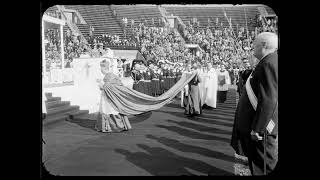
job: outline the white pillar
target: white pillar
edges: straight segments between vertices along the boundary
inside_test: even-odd
[[[47,76],[46,70],[46,66],[45,53],[45,46],[44,39],[45,41],[44,26],[44,22],[42,19],[42,84],[44,83],[48,83],[43,81],[45,80],[43,79],[49,79],[44,77]]]
[[[60,38],[61,44],[61,55],[62,57],[61,56],[62,62],[62,71],[64,68],[64,48],[63,33],[63,25],[60,25],[60,34],[61,40]]]
[[[46,64],[45,61],[46,63],[45,58],[45,49],[44,38],[45,40],[44,31],[44,22],[42,19],[42,61],[43,69],[42,69],[45,74],[46,70]]]

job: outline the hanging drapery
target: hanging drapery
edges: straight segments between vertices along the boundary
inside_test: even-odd
[[[144,113],[150,111],[159,109],[163,106],[171,102],[171,101],[184,87],[186,85],[192,80],[196,73],[188,74],[187,73],[182,75],[181,79],[171,88],[165,93],[158,97],[154,97],[141,93],[129,88],[124,86],[105,84],[104,87],[104,92],[106,93],[107,101],[111,104],[113,108],[121,114],[126,115],[134,115]]]

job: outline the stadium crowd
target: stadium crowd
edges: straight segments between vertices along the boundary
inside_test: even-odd
[[[175,69],[179,66],[178,71],[183,71],[183,67],[187,62],[194,63],[198,63],[199,67],[209,63],[220,65],[224,65],[229,73],[234,84],[239,71],[247,69],[242,60],[252,58],[251,50],[253,41],[258,33],[266,31],[277,32],[277,20],[273,19],[265,21],[259,16],[256,29],[250,33],[243,27],[235,30],[230,27],[223,27],[222,23],[214,26],[209,26],[206,28],[200,28],[198,22],[188,23],[184,26],[180,26],[178,29],[172,28],[166,23],[161,26],[155,26],[154,23],[146,25],[143,21],[136,26],[133,23],[129,29],[127,39],[120,39],[119,35],[105,34],[97,36],[93,35],[93,31],[86,37],[87,45],[79,36],[74,34],[68,30],[64,36],[64,47],[65,67],[70,67],[73,58],[81,57],[80,55],[87,52],[92,57],[102,57],[107,51],[109,46],[129,46],[138,48],[146,61],[137,69],[133,63],[133,69],[140,71],[142,68],[144,73],[153,71],[155,68],[160,71]],[[54,62],[58,65],[61,60],[59,43],[60,39],[58,30],[49,30],[45,33],[48,40],[46,47],[47,64]],[[198,50],[192,50],[186,47],[185,44],[197,44],[202,49]],[[93,50],[88,52],[88,46]],[[165,77],[170,76],[163,72]],[[148,66],[150,61],[152,68]],[[143,77],[139,79],[149,79]],[[139,81],[135,77],[134,81]],[[125,18],[127,23],[129,21]]]

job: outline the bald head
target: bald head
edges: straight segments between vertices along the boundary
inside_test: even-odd
[[[258,59],[260,60],[265,56],[276,51],[278,48],[278,37],[275,33],[267,32],[261,32],[256,38],[253,44],[254,48],[254,56]]]

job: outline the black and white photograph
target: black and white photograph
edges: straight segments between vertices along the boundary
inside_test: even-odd
[[[41,10],[41,62],[42,106],[41,173],[41,177],[46,178],[50,176],[270,176],[279,174],[278,149],[278,77],[279,27],[277,12],[271,7],[263,4],[142,4],[118,5],[63,5],[59,4]]]

